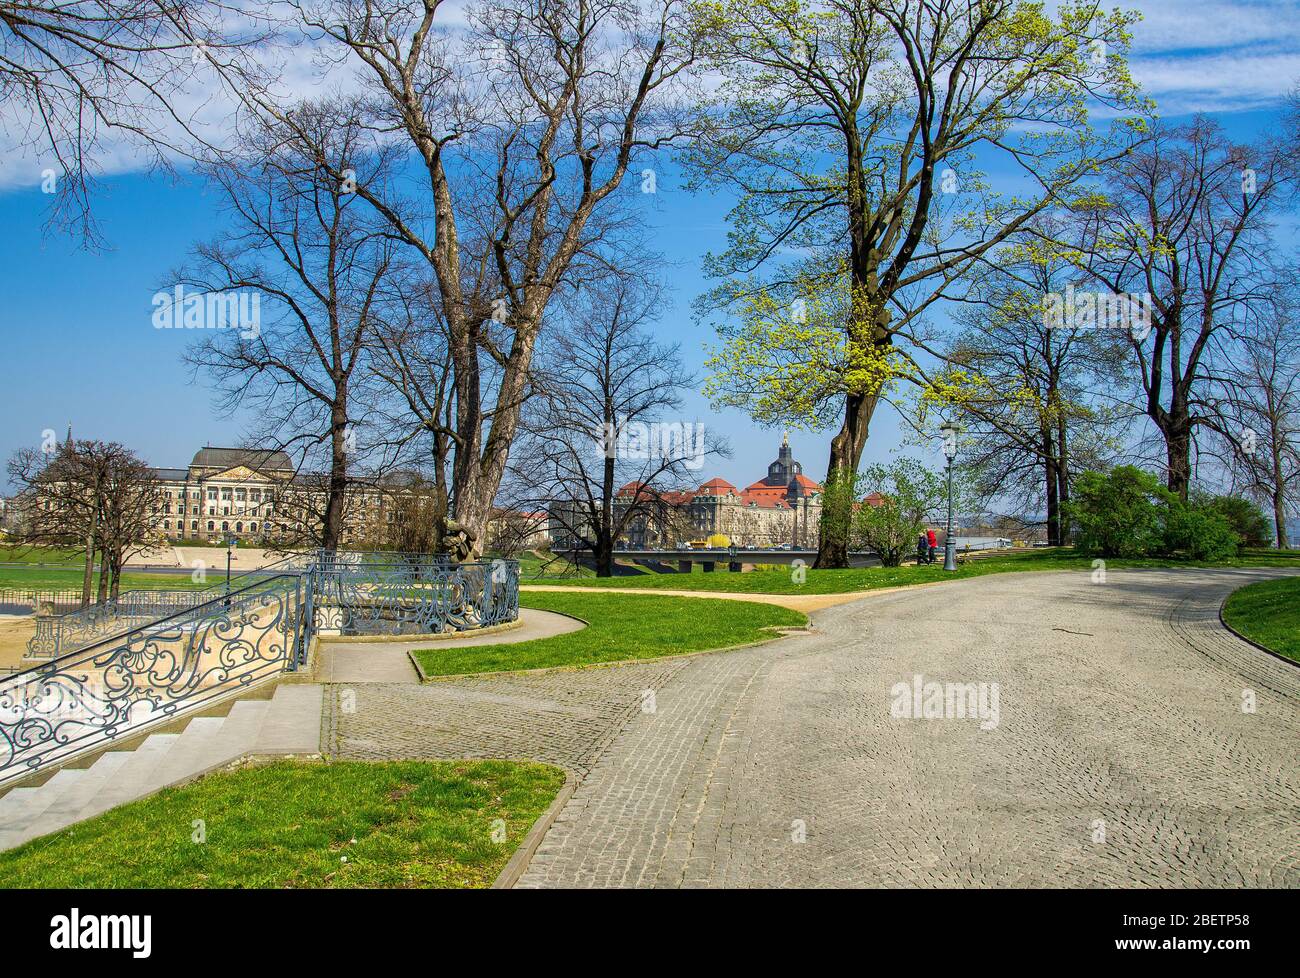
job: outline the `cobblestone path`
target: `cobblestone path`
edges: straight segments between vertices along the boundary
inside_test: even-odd
[[[890,592],[814,613],[815,631],[753,649],[599,669],[441,682],[423,686],[376,684],[327,686],[326,749],[339,757],[520,757],[561,764],[583,779],[544,840],[519,886],[1300,886],[1300,672],[1235,638],[1218,623],[1217,610],[1229,591],[1274,571],[1111,571],[1104,585],[1076,573],[994,575],[931,588]],[[922,683],[977,685],[998,715],[926,719],[898,717],[898,683],[911,687],[917,675]]]

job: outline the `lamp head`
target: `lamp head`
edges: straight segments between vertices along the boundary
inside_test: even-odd
[[[943,438],[943,453],[950,463],[957,455],[957,440],[962,431],[961,426],[951,421],[945,421],[938,429]]]

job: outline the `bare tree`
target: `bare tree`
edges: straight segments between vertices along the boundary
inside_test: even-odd
[[[13,455],[8,464],[9,475],[20,488],[15,504],[22,511],[22,543],[84,547],[83,607],[90,603],[95,559],[99,556],[98,600],[117,599],[124,564],[133,555],[161,541],[157,520],[164,496],[153,469],[121,444],[85,440],[67,443],[51,451],[24,448]]]
[[[202,322],[214,330],[187,353],[190,364],[227,389],[222,404],[228,411],[250,402],[260,408],[254,438],[261,446],[269,442],[298,456],[304,484],[285,486],[284,493],[302,495],[280,515],[303,514],[297,533],[329,550],[337,549],[344,524],[350,474],[363,458],[367,399],[358,393],[369,377],[364,365],[380,297],[396,246],[354,191],[359,178],[374,186],[384,180],[385,157],[362,152],[362,131],[351,103],[329,100],[296,106],[288,123],[260,118],[242,143],[239,156],[209,166],[208,173],[229,204],[233,228],[217,241],[197,247],[192,265],[176,274],[181,287],[192,286],[199,311],[213,309],[212,299],[240,301],[241,322]],[[317,481],[309,471],[312,462],[324,456],[328,477]],[[323,498],[323,510],[316,514],[311,499]],[[256,302],[257,315],[241,319]],[[370,167],[358,174],[363,155]]]
[[[472,6],[456,29],[441,30],[441,0],[325,0],[293,4],[301,23],[338,45],[370,83],[367,119],[382,139],[398,133],[417,154],[432,216],[426,223],[384,188],[359,179],[357,192],[387,221],[392,234],[414,249],[433,274],[452,367],[454,416],[451,506],[465,555],[479,552],[528,392],[532,357],[551,297],[627,208],[615,195],[639,153],[669,144],[681,130],[671,94],[694,57],[683,0],[537,0]],[[275,112],[274,99],[260,98],[262,111]]]
[[[552,306],[565,325],[546,341],[538,371],[539,395],[527,411],[525,425],[531,436],[521,454],[540,460],[545,472],[535,508],[547,507],[553,525],[593,554],[598,576],[612,576],[616,543],[633,523],[650,517],[666,492],[679,490],[720,446],[706,440],[704,425],[669,417],[681,407],[681,393],[692,381],[681,365],[678,348],[657,342],[645,327],[660,315],[663,287],[652,278],[613,275],[587,283]]]
[[[241,38],[233,29],[234,6],[210,0],[53,0],[0,0],[0,91],[14,123],[7,133],[18,144],[11,148],[51,160],[43,181],[53,193],[53,222],[78,229],[90,243],[97,238],[91,214],[93,176],[110,139],[122,140],[157,166],[168,167],[171,153],[187,151],[180,141],[192,142],[199,132],[198,115],[207,100],[195,76],[213,67],[228,68],[232,51],[256,40],[255,32],[246,31]]]
[[[1215,372],[1234,331],[1246,323],[1251,305],[1267,302],[1273,277],[1269,262],[1268,222],[1286,188],[1288,157],[1284,146],[1267,140],[1254,145],[1234,144],[1209,119],[1201,118],[1184,127],[1158,126],[1149,140],[1122,165],[1110,170],[1106,196],[1088,215],[1092,242],[1080,260],[1094,283],[1112,295],[1150,297],[1150,330],[1128,330],[1126,339],[1138,372],[1143,410],[1162,437],[1168,488],[1186,500],[1192,476],[1197,434],[1213,423],[1216,409],[1212,394]]]
[[[1300,310],[1295,303],[1275,303],[1238,339],[1226,368],[1214,387],[1218,404],[1211,425],[1219,437],[1218,454],[1226,464],[1234,489],[1268,505],[1273,515],[1277,548],[1288,546],[1288,513],[1300,496],[1300,334],[1295,317]]]
[[[450,475],[456,432],[453,372],[445,321],[440,312],[437,288],[429,279],[427,269],[400,264],[384,294],[371,340],[373,349],[368,368],[376,381],[376,436],[396,458],[412,459],[418,468],[432,470],[432,480],[427,486],[429,497],[427,513],[434,552],[446,552],[444,539],[450,507]]]

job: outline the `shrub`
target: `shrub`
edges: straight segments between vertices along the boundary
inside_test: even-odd
[[[1270,547],[1274,541],[1272,522],[1256,504],[1247,499],[1231,496],[1217,496],[1204,499],[1201,504],[1204,508],[1220,516],[1227,521],[1240,540],[1241,545],[1249,547]]]
[[[1168,555],[1181,555],[1194,560],[1216,561],[1230,559],[1238,554],[1242,538],[1225,518],[1208,506],[1195,503],[1186,503],[1176,497],[1169,500],[1166,506],[1164,538],[1162,552]]]
[[[1163,545],[1164,537],[1161,504],[1165,503],[1169,494],[1154,476],[1133,466],[1120,466],[1107,473],[1083,472],[1077,477],[1066,513],[1073,524],[1076,550],[1111,557],[1132,557],[1146,555]]]
[[[1079,475],[1066,513],[1075,525],[1076,549],[1111,557],[1138,557],[1157,554],[1209,561],[1226,560],[1236,555],[1245,536],[1220,511],[1220,500],[1201,499],[1185,502],[1164,487],[1156,476],[1131,466],[1120,466],[1108,473],[1086,472]]]

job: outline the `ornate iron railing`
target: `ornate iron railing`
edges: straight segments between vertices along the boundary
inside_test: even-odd
[[[60,614],[77,610],[81,603],[81,591],[68,589],[60,590],[45,590],[37,588],[0,588],[0,613],[9,614],[47,613]]]
[[[515,620],[518,616],[519,564],[515,560],[494,560],[453,564],[440,556],[374,553],[322,554],[313,573],[314,627],[321,632],[345,635],[376,635],[429,634],[485,627]]]
[[[97,626],[112,632],[96,636],[94,643],[12,675],[0,675],[0,784],[155,722],[198,708],[281,671],[296,669],[305,662],[311,636],[319,630],[347,635],[420,634],[479,628],[517,619],[519,563],[509,559],[453,564],[441,557],[404,554],[317,553],[306,572],[263,575],[228,594],[205,591],[156,592],[157,604],[137,591],[132,614],[171,610],[160,618],[123,627],[122,609],[102,610]],[[167,608],[172,599],[181,602],[205,598],[191,607]]]
[[[310,582],[306,575],[286,574],[266,578],[199,605],[103,639],[91,645],[0,680],[0,784],[105,741],[119,738],[141,727],[199,707],[304,662],[310,635],[311,607]]]
[[[312,567],[317,555],[310,553],[289,555],[269,565],[244,571],[232,576],[229,585],[223,576],[212,573],[216,580],[201,589],[135,589],[122,592],[114,599],[54,615],[40,615],[36,619],[32,638],[28,642],[28,659],[47,659],[84,647],[105,637],[168,615],[206,603],[234,588],[243,586],[251,580],[289,572],[304,572]]]

